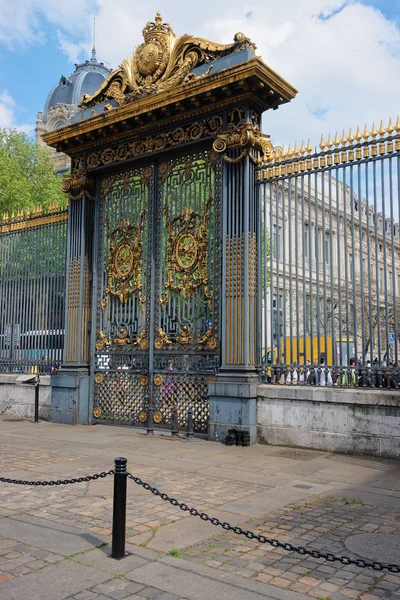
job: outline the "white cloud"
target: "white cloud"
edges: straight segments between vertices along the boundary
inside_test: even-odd
[[[236,31],[244,31],[258,45],[258,52],[268,65],[279,73],[300,91],[297,98],[277,111],[267,112],[264,117],[264,130],[272,134],[274,143],[291,143],[310,137],[314,145],[319,143],[320,134],[349,128],[396,116],[400,91],[400,32],[395,23],[386,19],[382,13],[360,0],[282,0],[275,2],[251,0],[246,5],[240,0],[220,1],[202,0],[201,5],[170,1],[150,0],[146,3],[123,0],[71,0],[67,3],[50,0],[0,0],[0,13],[4,17],[0,26],[0,42],[12,46],[22,39],[25,44],[39,43],[44,35],[40,28],[43,19],[59,32],[59,45],[72,62],[89,55],[91,44],[92,18],[96,15],[96,42],[98,58],[115,67],[142,42],[141,30],[146,22],[152,19],[159,8],[165,20],[171,23],[178,35],[189,33],[222,42],[231,42]]]
[[[33,133],[34,129],[34,125],[28,124],[17,124],[16,117],[16,112],[17,108],[16,104],[14,100],[10,95],[7,90],[2,90],[0,93],[0,128],[14,128],[19,131],[23,131],[29,135]]]

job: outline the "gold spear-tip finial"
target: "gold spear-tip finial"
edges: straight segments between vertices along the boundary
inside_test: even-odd
[[[386,131],[390,136],[393,133],[394,129],[392,122],[392,118],[390,118],[389,121]]]
[[[321,140],[319,146],[322,151],[323,151],[326,146],[326,145],[323,134],[321,136]]]
[[[360,127],[358,126],[357,125],[356,135],[355,133],[355,138],[357,142],[361,142],[360,141],[362,138],[363,137],[360,131]]]
[[[327,144],[326,144],[329,150],[330,150],[333,145],[332,139],[331,138],[331,134],[329,134],[328,137]]]
[[[345,136],[345,132],[343,129],[342,134],[342,139],[341,137],[340,143],[344,146],[347,142],[348,141],[346,135]]]
[[[352,133],[352,128],[350,128],[348,137],[348,141],[351,145],[354,142],[355,138]]]
[[[310,141],[310,137],[308,140],[308,143],[306,149],[306,150],[309,155],[312,151],[312,146]]]
[[[373,122],[372,127],[371,134],[370,134],[373,139],[375,139],[378,134],[378,132],[375,127],[375,125]]]
[[[380,127],[378,131],[378,135],[379,133],[380,137],[382,137],[386,134],[386,130],[383,123],[383,120],[381,120],[380,125]]]
[[[340,144],[340,141],[338,136],[338,132],[336,130],[336,135],[333,143],[337,148]]]
[[[399,133],[400,131],[400,116],[398,116],[397,119],[396,123],[394,127],[396,131],[396,133]]]
[[[304,140],[302,140],[301,146],[299,151],[301,155],[304,155],[305,153],[305,149]]]
[[[367,125],[365,124],[364,132],[363,133],[362,137],[365,141],[366,140],[368,139],[370,135],[368,131]]]

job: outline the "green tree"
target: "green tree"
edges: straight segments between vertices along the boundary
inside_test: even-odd
[[[10,215],[20,210],[30,210],[41,205],[45,210],[52,203],[57,203],[63,207],[66,202],[66,195],[60,190],[60,178],[56,176],[54,164],[51,158],[50,150],[45,147],[38,145],[24,133],[0,128],[0,217],[5,211]]]

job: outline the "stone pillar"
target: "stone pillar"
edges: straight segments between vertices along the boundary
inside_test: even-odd
[[[214,151],[221,153],[224,162],[223,177],[222,238],[222,278],[221,343],[222,353],[221,368],[215,377],[215,381],[209,384],[210,408],[210,440],[224,441],[229,428],[235,427],[240,430],[249,432],[251,443],[256,442],[256,391],[258,380],[255,366],[257,361],[257,236],[258,226],[255,183],[255,169],[259,159],[259,149],[255,142],[268,138],[260,135],[255,112],[246,107],[242,121],[237,125],[231,123],[227,133],[218,136],[213,145]]]
[[[90,330],[92,253],[94,200],[95,196],[94,183],[86,174],[79,159],[75,159],[75,163],[72,175],[66,176],[62,182],[62,190],[69,194],[69,204],[67,246],[65,337],[64,357],[65,361],[57,375],[52,377],[52,404],[50,420],[73,424],[89,422],[89,406]]]

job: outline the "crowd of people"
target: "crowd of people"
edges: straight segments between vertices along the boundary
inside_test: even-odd
[[[400,388],[400,360],[396,363],[392,361],[387,361],[385,357],[381,361],[376,357],[372,363],[368,359],[364,364],[361,359],[350,358],[348,367],[331,367],[326,365],[325,358],[323,355],[318,362],[316,359],[312,365],[308,359],[304,365],[298,365],[295,361],[290,367],[282,363],[269,368],[266,376],[267,382],[271,383],[303,385],[328,386],[356,387]]]

